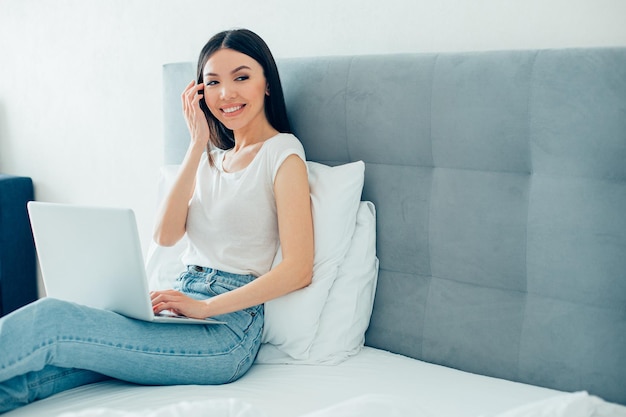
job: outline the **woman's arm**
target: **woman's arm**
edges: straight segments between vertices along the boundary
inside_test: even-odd
[[[199,102],[202,97],[203,84],[196,85],[193,80],[186,88],[181,96],[184,114],[191,137],[190,143],[175,182],[162,204],[158,213],[153,238],[156,243],[163,246],[172,246],[182,238],[186,230],[186,221],[189,203],[194,191],[196,174],[202,154],[205,150],[209,139],[209,129],[205,116],[199,106]]]
[[[200,159],[204,149],[190,146],[172,187],[162,203],[157,216],[153,238],[156,243],[162,246],[172,246],[178,242],[183,236],[186,230],[186,222],[189,202],[193,194],[195,186],[195,178]]]
[[[311,284],[314,254],[313,227],[308,179],[305,162],[296,155],[291,155],[283,163],[279,169],[274,183],[280,239],[283,258],[282,262],[270,271],[244,286],[224,294],[202,301],[193,300],[175,290],[152,293],[153,304],[156,312],[169,309],[189,317],[202,318],[224,314],[260,304]]]

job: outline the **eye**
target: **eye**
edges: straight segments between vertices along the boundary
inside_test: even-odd
[[[217,85],[218,83],[218,81],[214,80],[210,80],[205,83],[206,86],[210,86]]]
[[[245,75],[242,75],[237,77],[236,76],[235,81],[244,81],[249,79],[249,76]]]

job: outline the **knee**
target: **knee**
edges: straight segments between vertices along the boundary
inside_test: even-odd
[[[54,298],[45,297],[36,301],[31,304],[34,308],[42,310],[56,310],[63,309],[68,308],[66,307],[72,303]]]
[[[42,343],[51,343],[56,332],[57,322],[66,320],[58,316],[66,314],[60,313],[64,308],[64,302],[57,300],[44,298],[31,303],[13,312],[1,321],[0,326],[0,339],[4,345],[10,342],[15,346],[9,350],[17,352],[22,348],[30,348],[34,346],[38,346]]]
[[[62,320],[72,314],[71,311],[75,305],[69,302],[53,298],[45,297],[34,302],[24,307],[25,311],[31,315],[33,322],[45,322],[51,318],[55,318],[55,320]]]

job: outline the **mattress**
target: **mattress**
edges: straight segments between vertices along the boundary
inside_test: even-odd
[[[235,399],[273,417],[294,417],[321,410],[352,399],[372,396],[388,398],[394,405],[420,411],[420,415],[470,417],[496,415],[523,405],[548,400],[564,394],[559,391],[473,374],[427,363],[366,346],[360,353],[335,366],[308,365],[267,365],[255,364],[243,378],[231,384],[219,386],[140,386],[112,380],[74,389],[5,414],[9,417],[42,416],[58,416],[64,413],[77,413],[82,410],[104,408],[118,412],[122,411],[135,413],[142,410],[164,408],[183,401],[195,402],[213,400]]]

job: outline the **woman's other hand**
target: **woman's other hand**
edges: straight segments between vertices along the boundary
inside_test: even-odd
[[[150,293],[154,313],[157,314],[165,310],[171,311],[172,313],[192,318],[203,319],[208,317],[207,310],[207,306],[206,302],[197,300],[187,296],[176,290],[165,290],[163,291],[154,291]]]

